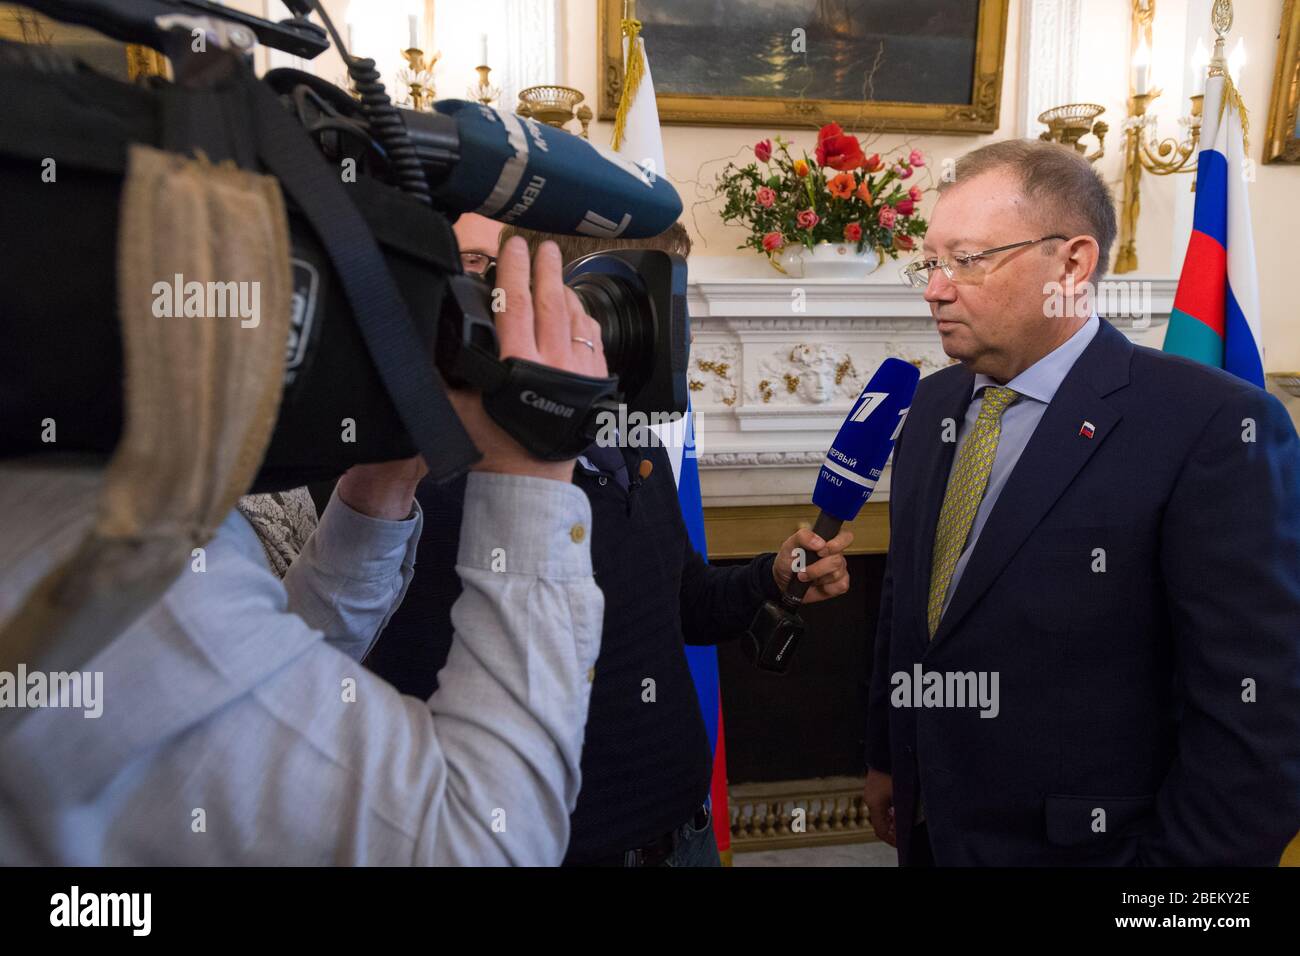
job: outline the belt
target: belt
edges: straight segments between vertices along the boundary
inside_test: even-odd
[[[642,867],[653,867],[660,866],[670,858],[682,842],[684,826],[679,826],[639,847],[627,850],[618,854],[583,864],[589,866]],[[711,812],[707,806],[701,806],[688,823],[696,831],[705,830],[711,823]]]

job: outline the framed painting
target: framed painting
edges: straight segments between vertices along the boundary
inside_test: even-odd
[[[985,134],[998,126],[1009,0],[641,0],[635,6],[652,73],[661,121],[667,124],[804,127],[835,121],[854,129]],[[625,0],[599,0],[599,118],[613,120],[621,94],[623,78],[621,27]]]
[[[132,81],[146,75],[166,75],[167,66],[165,57],[148,47],[124,44],[104,36],[88,28],[57,22],[18,4],[0,3],[0,39],[16,42],[51,46],[82,61],[100,73],[124,81]]]
[[[1300,0],[1286,0],[1282,13],[1272,95],[1267,122],[1263,159],[1263,163],[1300,163],[1300,36]]]

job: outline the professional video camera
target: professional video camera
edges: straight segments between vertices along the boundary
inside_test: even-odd
[[[38,424],[48,416],[60,420],[59,450],[110,454],[122,430],[122,344],[115,316],[117,205],[129,144],[141,143],[275,175],[285,197],[291,232],[294,304],[279,420],[253,490],[275,490],[336,476],[353,464],[423,454],[435,479],[461,474],[478,456],[445,396],[444,385],[480,388],[488,413],[526,448],[544,458],[570,458],[595,439],[599,415],[624,405],[648,413],[685,411],[688,338],[684,260],[663,252],[632,251],[597,254],[570,265],[565,278],[601,326],[612,378],[595,380],[515,359],[499,360],[488,285],[463,274],[449,220],[469,211],[541,231],[631,238],[658,235],[680,215],[681,201],[667,180],[572,135],[474,102],[442,101],[429,113],[393,107],[371,60],[352,58],[317,0],[289,0],[293,18],[277,24],[203,0],[24,0],[39,13],[167,53],[175,78],[131,86],[91,72],[47,49],[0,42],[0,188],[7,214],[0,235],[0,457],[46,451]],[[328,48],[331,36],[343,55],[358,98],[307,72],[279,69],[255,78],[250,55],[257,42],[310,59]],[[35,169],[52,158],[62,171],[57,189],[43,184]],[[339,420],[366,421],[352,444],[337,441]],[[338,170],[345,159],[354,161],[355,181],[343,182]],[[306,19],[314,10],[326,29]],[[524,401],[530,390],[546,402]]]

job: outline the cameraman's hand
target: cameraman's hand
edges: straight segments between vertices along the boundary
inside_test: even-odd
[[[531,288],[527,243],[518,236],[510,238],[499,254],[496,272],[497,282],[504,295],[504,310],[495,316],[502,360],[515,357],[586,376],[603,377],[608,376],[599,327],[585,312],[577,295],[565,287],[562,280],[562,256],[555,242],[543,242],[533,262]],[[471,437],[484,456],[474,470],[542,477],[567,482],[572,480],[574,463],[542,461],[526,451],[488,416],[477,392],[450,391],[451,400]],[[578,337],[592,342],[594,349],[579,341]]]

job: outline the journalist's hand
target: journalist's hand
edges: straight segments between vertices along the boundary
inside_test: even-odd
[[[784,589],[791,580],[796,552],[801,549],[804,569],[798,573],[799,580],[811,582],[803,600],[804,604],[815,603],[845,593],[850,585],[849,573],[843,552],[852,543],[854,536],[850,530],[842,529],[831,541],[825,541],[808,529],[799,529],[783,543],[772,566],[773,577],[778,587]]]
[[[533,262],[530,294],[530,272],[526,242],[518,236],[510,238],[501,250],[496,271],[497,283],[504,296],[504,310],[495,316],[502,360],[515,357],[582,375],[600,377],[608,375],[598,323],[586,314],[577,296],[562,282],[562,256],[555,242],[542,243]],[[478,392],[450,391],[451,400],[471,437],[484,456],[474,470],[542,477],[566,482],[572,479],[574,461],[554,462],[539,460],[524,449],[487,415]],[[592,349],[577,339],[591,341]]]

